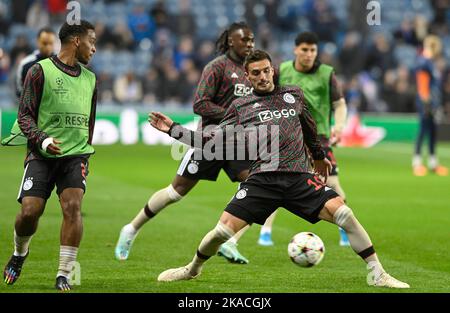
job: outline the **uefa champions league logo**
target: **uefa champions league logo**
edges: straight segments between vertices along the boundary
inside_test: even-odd
[[[60,87],[63,85],[63,81],[59,76],[55,81],[59,88]]]

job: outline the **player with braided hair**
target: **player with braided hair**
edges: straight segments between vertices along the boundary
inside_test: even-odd
[[[204,69],[196,91],[193,107],[194,112],[202,117],[198,129],[204,129],[208,126],[218,125],[231,103],[237,98],[248,95],[252,92],[251,84],[246,78],[243,63],[246,56],[254,49],[254,34],[247,24],[239,22],[232,24],[221,34],[216,42],[216,51],[220,55],[210,62]],[[250,162],[242,160],[206,160],[200,152],[190,148],[182,159],[174,179],[168,186],[154,193],[132,221],[122,228],[115,250],[115,255],[118,260],[126,260],[129,255],[133,242],[142,226],[170,204],[180,200],[201,180],[215,181],[222,169],[226,172],[232,182],[243,181],[247,178]],[[249,263],[247,259],[240,254],[236,247],[242,231],[221,247],[219,253],[231,262],[243,264]]]

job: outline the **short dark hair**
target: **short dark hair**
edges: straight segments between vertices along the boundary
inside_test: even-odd
[[[48,27],[44,27],[40,29],[37,34],[37,38],[39,38],[42,33],[48,33],[55,34],[55,32],[52,28]]]
[[[272,60],[270,56],[266,51],[260,50],[256,49],[258,50],[254,50],[247,56],[246,57],[244,63],[245,70],[248,70],[248,64],[256,62],[261,61],[266,59],[270,61],[271,64],[272,62]]]
[[[315,44],[318,45],[319,41],[319,39],[316,33],[307,31],[309,32],[303,32],[297,35],[296,39],[295,40],[295,45],[297,46],[303,43],[311,44]]]
[[[63,24],[59,32],[59,38],[62,44],[64,44],[68,42],[71,37],[76,36],[82,36],[87,34],[89,29],[90,30],[95,30],[95,28],[92,24],[85,20],[81,20],[79,24],[75,24],[71,25],[66,22]]]

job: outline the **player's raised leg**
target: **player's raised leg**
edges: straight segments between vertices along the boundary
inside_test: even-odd
[[[230,263],[244,264],[248,264],[249,260],[239,252],[238,247],[238,242],[242,236],[249,228],[249,226],[246,226],[239,231],[234,234],[231,238],[221,245],[218,251],[218,255],[223,257],[227,259]],[[231,179],[234,181],[238,180],[239,182],[243,182],[247,179],[249,172],[248,168],[250,166],[248,162],[235,161],[234,163],[230,163],[230,168],[225,169],[227,173],[233,172],[237,173],[235,179]]]
[[[394,278],[385,271],[375,251],[372,243],[366,231],[356,218],[350,208],[346,205],[341,197],[337,197],[327,201],[323,209],[320,211],[319,218],[335,224],[343,228],[347,234],[352,248],[368,265],[370,272],[367,280],[368,284],[378,287],[401,288],[409,288],[409,285]]]
[[[274,244],[271,237],[272,231],[273,222],[274,222],[277,212],[278,211],[274,211],[267,219],[264,224],[261,228],[259,238],[258,240],[258,244],[264,246],[271,246]]]
[[[202,240],[192,261],[185,266],[164,271],[158,277],[158,281],[167,282],[192,279],[198,277],[201,273],[203,265],[210,257],[216,254],[220,246],[243,228],[247,226],[247,222],[236,217],[227,212],[224,212],[215,228],[208,233]]]
[[[337,192],[345,202],[346,198],[346,195],[342,187],[341,187],[338,175],[330,175],[327,180],[327,185]],[[348,237],[345,231],[340,227],[339,226],[340,239],[340,243],[339,241],[340,246],[350,246],[350,241],[349,243]]]
[[[412,161],[413,173],[416,176],[425,176],[428,172],[427,168],[423,165],[422,156],[422,147],[423,141],[425,136],[428,131],[428,125],[426,120],[424,117],[420,117],[419,124],[419,132],[416,139],[415,145],[415,149],[413,159]]]
[[[438,159],[436,155],[437,137],[437,122],[433,119],[431,119],[430,124],[430,131],[428,143],[429,154],[428,159],[428,166],[431,172],[433,172],[440,176],[448,176],[448,172],[449,172],[447,167],[440,165]]]
[[[237,247],[238,245],[238,241],[244,233],[248,230],[249,226],[246,226],[239,231],[234,234],[230,239],[221,245],[218,251],[218,256],[222,256],[232,263],[243,264],[248,264],[249,260],[240,253]]]
[[[16,218],[14,234],[14,242],[15,250],[9,261],[5,266],[3,274],[4,282],[9,285],[14,284],[20,276],[23,265],[24,262],[29,253],[29,246],[31,239],[37,228],[39,219],[43,212],[45,207],[45,199],[38,197],[24,197],[22,200],[22,206],[20,211]]]
[[[197,184],[198,180],[195,180],[177,175],[169,186],[158,191],[153,194],[143,208],[130,223],[124,226],[121,230],[118,241],[115,248],[115,255],[117,260],[126,260],[128,257],[133,243],[140,229],[151,219],[169,205],[180,200]]]

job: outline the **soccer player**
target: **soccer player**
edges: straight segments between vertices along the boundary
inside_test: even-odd
[[[279,81],[281,85],[295,85],[301,87],[305,97],[305,101],[310,112],[316,123],[319,139],[323,149],[327,157],[332,163],[332,168],[326,184],[336,191],[346,201],[345,193],[340,184],[338,177],[338,167],[331,147],[339,142],[346,121],[347,109],[345,99],[342,91],[337,82],[334,70],[331,66],[322,63],[317,59],[318,53],[318,46],[319,40],[316,34],[312,32],[303,32],[296,37],[294,50],[295,56],[295,60],[284,61],[280,66],[279,73]],[[261,229],[258,244],[266,246],[274,245],[271,238],[272,226],[276,214],[276,210],[267,220]],[[340,246],[349,246],[350,243],[344,230],[340,227]],[[335,123],[332,129],[330,122],[332,109],[334,112],[334,117]]]
[[[38,49],[21,60],[17,69],[16,76],[16,96],[20,99],[21,94],[26,75],[29,69],[36,63],[53,55],[54,53],[56,37],[54,32],[51,28],[45,27],[38,31],[36,44],[37,44]],[[16,120],[13,125],[10,136],[2,140],[2,145],[12,146],[21,145],[26,145],[27,140],[20,130],[17,120]]]
[[[245,57],[254,49],[254,35],[250,28],[243,22],[231,24],[229,28],[222,33],[216,43],[217,50],[221,55],[210,62],[205,68],[196,91],[193,108],[195,113],[201,116],[201,123],[198,128],[204,128],[211,125],[217,125],[223,117],[228,107],[234,99],[248,95],[251,91],[251,85],[245,77],[243,62]],[[221,169],[225,170],[231,181],[243,181],[248,177],[249,161],[206,160],[196,157],[198,153],[191,148],[185,155],[171,184],[153,194],[143,208],[130,223],[122,227],[115,251],[115,255],[118,260],[127,260],[132,245],[141,227],[170,204],[180,200],[201,180],[216,180]],[[249,261],[237,251],[237,241],[242,233],[240,233],[222,246],[219,253],[231,262],[245,264]]]
[[[16,76],[16,95],[20,98],[21,93],[23,89],[23,85],[25,80],[26,75],[29,69],[36,63],[53,55],[55,48],[56,36],[53,30],[48,27],[46,27],[39,30],[37,36],[36,45],[37,43],[37,49],[23,59],[21,61],[17,69]]]
[[[240,189],[228,204],[216,227],[203,238],[193,259],[188,265],[178,268],[166,270],[158,276],[158,281],[168,282],[193,279],[200,275],[204,263],[217,252],[220,245],[249,224],[255,223],[262,224],[278,207],[282,207],[312,223],[322,220],[339,225],[347,232],[353,250],[368,264],[372,271],[370,285],[397,288],[409,288],[408,284],[399,281],[387,274],[380,262],[368,235],[351,210],[337,193],[325,185],[317,175],[322,175],[326,179],[332,164],[327,160],[317,135],[315,123],[308,110],[301,90],[295,86],[279,86],[274,84],[273,76],[274,72],[270,57],[265,51],[255,50],[246,59],[244,64],[247,76],[254,88],[253,95],[233,101],[224,118],[213,134],[189,131],[159,112],[149,113],[149,120],[152,126],[182,142],[199,148],[207,142],[219,142],[223,136],[228,137],[229,125],[250,126],[257,129],[257,139],[247,143],[249,149],[256,144],[264,144],[271,147],[270,160],[264,154],[258,154],[252,163],[248,180],[240,184]],[[308,159],[304,142],[313,156],[316,175],[309,172]],[[274,148],[273,140],[278,141],[278,150]],[[195,140],[200,134],[202,141]]]
[[[417,95],[416,100],[417,108],[419,115],[419,132],[416,140],[415,151],[412,163],[414,176],[425,176],[428,172],[427,168],[423,165],[421,152],[423,140],[425,136],[429,137],[428,148],[429,148],[428,165],[430,170],[441,176],[448,176],[448,168],[440,165],[436,156],[437,128],[436,115],[437,111],[442,104],[441,99],[441,75],[435,65],[435,60],[439,58],[442,50],[442,44],[440,38],[434,35],[430,35],[424,38],[423,49],[423,53],[418,59],[416,70]]]
[[[21,209],[16,218],[14,234],[14,252],[4,269],[4,282],[9,285],[14,284],[19,277],[25,260],[29,254],[29,246],[32,236],[36,232],[40,216],[43,214],[47,200],[56,185],[63,216],[60,237],[60,256],[55,288],[61,291],[70,291],[69,277],[76,258],[82,235],[81,205],[86,187],[86,179],[88,172],[88,157],[95,152],[91,145],[95,121],[96,105],[96,76],[79,62],[86,66],[96,51],[95,44],[96,38],[93,24],[81,19],[79,25],[64,23],[59,32],[62,47],[58,55],[40,61],[31,67],[26,76],[18,113],[18,122],[23,133],[28,139],[28,152],[25,162],[25,169],[18,197]]]

